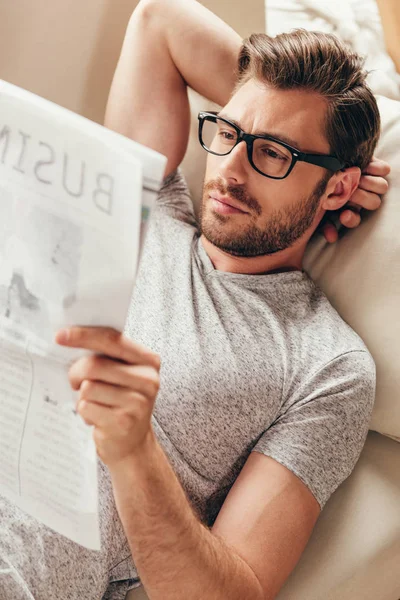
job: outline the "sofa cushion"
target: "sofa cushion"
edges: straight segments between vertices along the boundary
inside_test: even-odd
[[[393,600],[400,597],[400,582],[398,571],[400,560],[400,522],[398,516],[398,508],[400,493],[400,448],[397,442],[370,431],[360,458],[352,474],[341,485],[328,501],[316,525],[306,548],[298,563],[275,600],[357,600]]]

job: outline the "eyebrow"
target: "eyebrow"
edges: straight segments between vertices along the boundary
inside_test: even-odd
[[[271,132],[257,132],[253,135],[268,136],[273,137],[279,141],[281,141],[291,146],[300,151],[300,144],[295,140],[283,134],[279,133],[275,134]],[[217,115],[231,122],[241,129],[242,129],[240,125],[236,120],[221,112]]]

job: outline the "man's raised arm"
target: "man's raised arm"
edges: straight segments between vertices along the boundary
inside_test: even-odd
[[[165,176],[174,171],[182,161],[188,144],[190,117],[187,85],[212,101],[222,105],[227,103],[234,87],[238,53],[241,45],[241,37],[218,17],[194,0],[141,0],[130,19],[110,91],[106,111],[104,125],[167,156]]]

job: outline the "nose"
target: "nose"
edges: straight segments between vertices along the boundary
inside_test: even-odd
[[[251,166],[248,160],[246,143],[243,140],[237,144],[229,154],[220,158],[219,172],[222,178],[233,184],[239,185],[245,183],[248,177]]]

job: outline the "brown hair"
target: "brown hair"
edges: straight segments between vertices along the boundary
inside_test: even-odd
[[[375,97],[366,82],[368,72],[363,69],[364,60],[336,36],[319,32],[296,29],[289,33],[283,33],[273,37],[263,34],[253,34],[243,41],[238,60],[238,79],[234,92],[251,78],[278,89],[302,89],[318,93],[327,100],[328,107],[325,133],[330,146],[330,152],[345,162],[346,167],[357,166],[364,170],[371,159],[380,134],[380,116]]]

